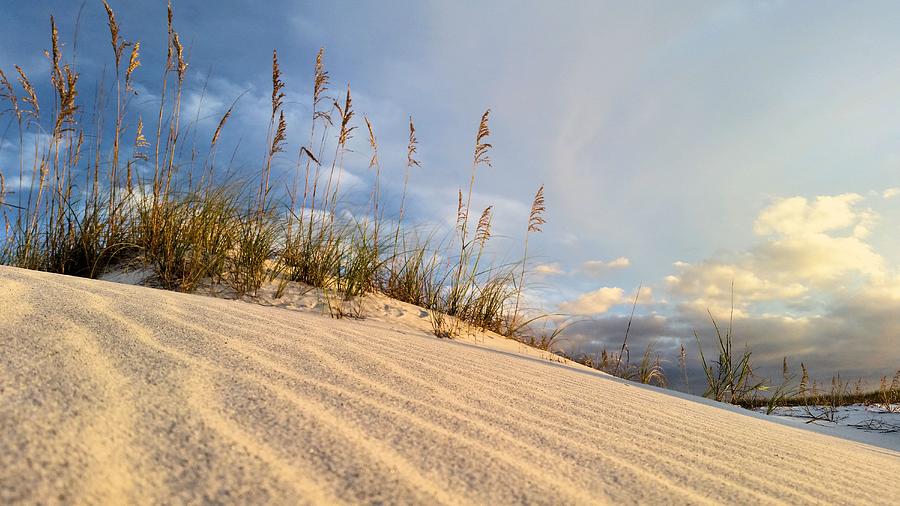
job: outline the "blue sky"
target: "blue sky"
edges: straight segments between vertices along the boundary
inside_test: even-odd
[[[887,374],[900,366],[899,196],[892,189],[900,186],[900,9],[893,2],[677,2],[478,2],[206,2],[174,0],[176,25],[191,53],[186,112],[198,111],[198,137],[208,136],[223,111],[245,90],[224,137],[229,146],[239,145],[238,164],[258,165],[265,135],[272,49],[277,48],[285,75],[290,139],[295,150],[305,138],[313,58],[324,45],[334,93],[351,84],[358,114],[368,114],[378,133],[388,195],[399,195],[409,114],[415,117],[422,168],[411,176],[413,213],[421,223],[447,223],[455,214],[456,188],[465,184],[479,115],[490,106],[494,166],[479,172],[475,207],[496,205],[497,254],[513,259],[517,254],[533,191],[545,183],[548,212],[544,233],[532,238],[536,272],[528,301],[548,309],[589,314],[593,321],[578,326],[566,345],[577,351],[618,346],[631,296],[641,282],[645,288],[634,329],[636,348],[657,337],[663,352],[692,341],[692,328],[710,335],[705,310],[726,318],[734,280],[738,336],[751,339],[761,361],[779,362],[785,353],[825,374]],[[80,9],[77,61],[83,75],[82,100],[91,100],[91,82],[111,60],[105,16],[100,2],[7,2],[0,25],[0,67],[9,74],[16,62],[33,75],[44,75],[49,13],[55,15],[69,52]],[[113,2],[126,39],[142,41],[143,64],[136,77],[140,93],[132,105],[152,115],[165,51],[165,2]],[[361,193],[369,181],[367,148],[361,134],[348,165]],[[290,170],[291,155],[280,161],[283,174]]]

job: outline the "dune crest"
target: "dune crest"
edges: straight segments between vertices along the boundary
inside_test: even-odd
[[[886,503],[900,496],[900,454],[770,422],[630,384],[597,373],[502,349],[437,339],[424,332],[397,332],[387,320],[336,320],[307,312],[0,267],[0,503],[28,502],[145,503],[163,502],[386,503],[759,503]]]

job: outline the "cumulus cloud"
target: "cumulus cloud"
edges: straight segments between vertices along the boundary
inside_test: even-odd
[[[617,287],[602,287],[602,288],[583,294],[573,301],[565,302],[559,305],[561,311],[573,314],[600,314],[608,311],[613,306],[624,302],[624,290]]]
[[[804,296],[808,290],[807,286],[794,282],[783,283],[761,278],[747,266],[725,263],[714,260],[708,260],[694,264],[676,262],[677,273],[665,278],[666,286],[680,302],[682,306],[692,308],[695,312],[703,313],[708,309],[715,314],[722,314],[731,310],[732,292],[735,300],[735,314],[740,317],[746,316],[744,309],[751,302],[793,299]]]
[[[860,213],[854,206],[864,198],[857,194],[850,193],[834,196],[820,196],[811,202],[803,197],[794,197],[781,199],[762,211],[754,224],[754,230],[757,235],[781,235],[788,236],[813,234],[842,229],[857,223],[860,219]]]
[[[783,355],[805,363],[821,377],[839,372],[843,375],[869,377],[886,374],[900,365],[900,326],[895,315],[900,314],[900,271],[868,241],[869,233],[880,217],[866,205],[866,199],[856,193],[813,198],[794,197],[777,200],[760,212],[752,228],[758,240],[742,251],[723,252],[699,261],[673,263],[674,271],[663,279],[670,305],[665,318],[646,314],[634,320],[632,350],[654,341],[657,350],[672,357],[680,344],[697,347],[693,334],[696,329],[706,348],[715,343],[707,310],[721,323],[733,315],[738,341],[752,344],[757,365],[764,371],[768,365],[774,375]],[[614,345],[621,340],[622,315],[606,313],[614,306],[631,302],[621,289],[605,288],[587,293],[564,305],[568,310],[597,315],[591,322],[581,327],[569,340],[577,350],[593,350]]]
[[[622,288],[614,287],[604,287],[585,293],[571,301],[563,302],[559,307],[560,311],[571,314],[586,315],[593,315],[605,313],[614,306],[627,303],[631,304],[634,300],[636,292],[626,296],[626,292]],[[653,296],[652,287],[641,287],[640,295],[638,299],[638,304],[650,304],[653,300]]]
[[[754,224],[754,231],[760,240],[745,251],[716,257],[693,263],[675,262],[676,272],[665,278],[666,286],[684,306],[699,309],[711,308],[715,312],[731,309],[732,287],[737,316],[746,317],[752,305],[761,302],[784,302],[795,303],[814,297],[822,298],[835,291],[864,282],[882,284],[887,277],[886,262],[865,239],[878,217],[873,211],[863,206],[863,197],[857,194],[843,194],[835,196],[821,196],[811,200],[801,197],[782,198],[761,211]]]
[[[613,269],[621,269],[630,266],[630,260],[626,257],[619,257],[609,261],[597,260],[591,260],[587,261],[582,264],[582,270],[589,274],[598,275]]]
[[[893,187],[887,189],[883,191],[882,196],[885,199],[890,199],[899,195],[900,195],[900,188]]]
[[[551,276],[563,274],[563,271],[559,263],[548,263],[544,264],[537,264],[533,269],[533,273],[545,276]]]

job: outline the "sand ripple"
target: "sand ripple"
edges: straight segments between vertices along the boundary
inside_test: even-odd
[[[335,321],[315,314],[0,267],[0,503],[402,503],[435,504],[502,503],[559,504],[610,503],[834,503],[889,504],[900,498],[900,454],[789,427],[614,380],[599,374],[512,353],[433,338],[424,333],[396,332],[382,322]]]

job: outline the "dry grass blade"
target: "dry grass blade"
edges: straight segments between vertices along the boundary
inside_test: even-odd
[[[688,393],[691,393],[691,389],[690,384],[687,373],[687,367],[686,363],[687,359],[685,346],[681,342],[678,363],[679,361],[679,367],[682,373],[682,377],[683,385],[685,389]]]
[[[805,397],[807,395],[809,386],[809,376],[808,371],[804,363],[801,362],[801,369],[802,373],[799,387],[799,391],[800,395]]]
[[[619,369],[620,371],[621,359],[625,355],[628,348],[627,345],[630,329],[632,325],[637,303],[642,289],[642,281],[641,281],[635,295],[630,315],[627,323],[622,345],[620,350],[615,369],[618,373]]]

